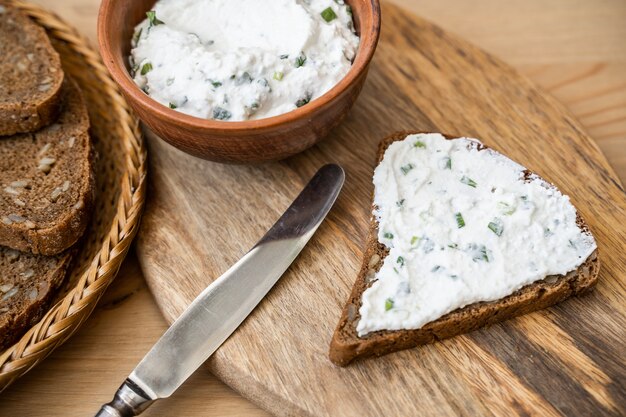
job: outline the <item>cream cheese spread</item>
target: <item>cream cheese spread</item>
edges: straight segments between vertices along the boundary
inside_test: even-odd
[[[374,173],[374,215],[379,224],[378,240],[390,249],[373,283],[363,294],[357,331],[360,336],[379,330],[417,329],[456,309],[481,301],[493,301],[509,295],[522,287],[551,275],[563,275],[581,265],[597,246],[590,232],[579,229],[575,209],[567,196],[535,175],[526,175],[524,167],[491,149],[482,149],[479,140],[464,138],[446,140],[441,134],[419,134],[391,143]]]
[[[134,81],[150,96],[162,104],[186,114],[202,118],[235,121],[265,118],[289,112],[324,94],[340,81],[350,69],[360,41],[355,32],[350,7],[341,0],[159,0],[147,14],[147,18],[136,27],[130,58]]]

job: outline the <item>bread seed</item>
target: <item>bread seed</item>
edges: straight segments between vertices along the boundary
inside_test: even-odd
[[[20,256],[20,252],[16,250],[8,250],[6,253],[6,255],[7,259],[11,262],[18,260]]]
[[[80,200],[72,207],[76,210],[79,210],[83,208],[84,206],[84,204],[82,200]]]
[[[38,170],[44,172],[42,173],[48,174],[51,170],[52,167],[49,165],[39,165],[37,168]]]
[[[31,269],[29,269],[20,274],[22,278],[22,280],[25,280],[33,277],[34,275],[34,271],[31,267]]]
[[[74,146],[76,138],[73,136],[68,139],[68,147],[71,148]]]
[[[9,214],[8,217],[8,219],[15,223],[20,223],[26,220],[26,218],[16,214]]]
[[[51,193],[50,197],[52,202],[56,202],[56,201],[61,194],[63,192],[61,188],[57,187],[51,192]]]
[[[9,307],[4,307],[0,308],[0,313],[5,313],[9,311]]]
[[[43,92],[49,91],[52,86],[53,85],[49,83],[47,84],[42,84],[38,86],[38,91]]]
[[[18,188],[26,188],[30,185],[29,184],[28,180],[19,180],[17,181],[13,181],[10,185],[11,187]]]
[[[28,295],[28,297],[31,301],[36,299],[38,295],[38,290],[36,288],[32,288],[34,289],[31,289]]]
[[[56,158],[44,157],[39,162],[40,165],[52,165],[56,162]]]
[[[368,265],[371,268],[375,267],[378,263],[380,261],[380,257],[378,254],[374,254],[371,258]]]
[[[0,286],[0,291],[3,293],[5,293],[12,289],[15,286],[11,283],[7,283]]]
[[[52,143],[46,143],[48,144],[44,145],[38,153],[38,156],[42,157],[45,153],[49,151],[52,145],[50,144]]]
[[[22,200],[17,198],[13,198],[15,199],[13,200],[15,204],[21,207],[23,207],[27,204]]]
[[[2,218],[2,222],[7,225],[11,225],[13,223],[11,219],[10,220],[7,216],[3,216]]]
[[[18,291],[18,289],[14,287],[14,288],[11,289],[6,293],[4,295],[0,300],[1,301],[5,301],[9,299],[15,295]]]
[[[25,56],[27,56],[28,60],[32,61],[30,62],[34,61],[35,57],[36,56],[32,53],[29,53]]]
[[[69,190],[70,185],[70,181],[67,181],[67,180],[63,183],[62,187],[62,191],[65,192]]]
[[[24,222],[24,226],[28,229],[34,229],[36,228],[36,224],[33,222],[29,220],[27,220]]]
[[[9,194],[15,195],[19,195],[21,192],[21,191],[10,186],[8,186],[4,188],[4,191]]]

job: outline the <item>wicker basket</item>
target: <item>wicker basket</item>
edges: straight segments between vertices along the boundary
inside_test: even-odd
[[[99,54],[90,47],[87,40],[57,16],[29,3],[13,0],[12,3],[45,28],[55,48],[61,56],[64,69],[81,87],[87,103],[91,119],[93,143],[97,154],[95,170],[97,189],[95,211],[66,284],[53,307],[17,343],[0,354],[0,392],[42,360],[72,335],[89,316],[103,293],[116,275],[138,229],[146,192],[147,156],[138,121],[119,92],[101,61]]]

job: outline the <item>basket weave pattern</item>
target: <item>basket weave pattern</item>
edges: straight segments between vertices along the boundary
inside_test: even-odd
[[[61,58],[65,73],[71,76],[80,86],[88,107],[91,123],[91,132],[96,153],[95,173],[97,190],[94,213],[89,227],[77,253],[66,284],[56,302],[38,323],[34,324],[16,344],[0,353],[0,392],[42,360],[71,336],[90,315],[103,293],[116,275],[138,229],[146,195],[147,153],[138,122],[102,63],[99,54],[92,49],[85,38],[55,15],[37,6],[18,0],[10,2],[45,28]]]

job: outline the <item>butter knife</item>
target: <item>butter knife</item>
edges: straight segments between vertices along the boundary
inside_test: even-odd
[[[102,406],[96,417],[125,417],[139,415],[156,400],[169,397],[238,327],[274,285],[298,255],[319,226],[336,200],[344,181],[344,171],[339,165],[330,164],[324,166],[317,172],[291,205],[272,227],[250,251],[200,294],[155,344],[120,387],[111,402]]]

